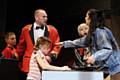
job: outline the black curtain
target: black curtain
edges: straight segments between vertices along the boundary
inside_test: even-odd
[[[7,9],[7,0],[0,0],[0,53],[3,48],[3,44],[4,46],[3,41],[4,41],[3,36],[5,31],[6,23]]]

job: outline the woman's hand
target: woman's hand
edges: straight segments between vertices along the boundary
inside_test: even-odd
[[[57,43],[54,44],[61,47],[63,47],[63,42],[59,42]]]
[[[95,61],[94,57],[93,56],[89,56],[87,59],[87,63],[92,63],[92,65]]]

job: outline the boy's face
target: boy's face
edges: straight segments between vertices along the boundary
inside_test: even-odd
[[[90,27],[86,25],[82,25],[79,29],[79,34],[80,36],[84,36],[88,34],[89,28]]]
[[[15,46],[16,44],[16,36],[15,35],[11,35],[6,39],[6,43],[12,46]]]

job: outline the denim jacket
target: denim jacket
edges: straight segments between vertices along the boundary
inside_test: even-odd
[[[119,72],[120,72],[120,51],[118,47],[117,43],[112,33],[108,28],[104,27],[102,28],[96,28],[95,32],[94,30],[92,37],[91,35],[92,39],[92,44],[91,42],[92,47],[91,49],[93,56],[95,59],[95,61],[105,61],[105,62],[109,68],[109,71],[110,75],[113,75]],[[77,47],[81,47],[88,46],[89,43],[88,42],[86,39],[86,37],[82,37],[84,38],[80,38],[72,41],[68,40],[69,41],[64,41],[63,45],[65,48],[74,47],[72,48]]]

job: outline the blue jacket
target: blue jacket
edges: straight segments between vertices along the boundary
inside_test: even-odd
[[[96,28],[95,32],[94,30],[92,37],[91,35],[92,41],[91,45],[92,49],[91,47],[92,51],[91,49],[94,59],[95,57],[95,61],[104,61],[107,65],[109,67],[109,71],[110,75],[113,75],[119,72],[120,72],[120,51],[116,41],[112,33],[108,28],[104,27],[102,28]],[[68,40],[69,41],[64,41],[63,47],[64,46],[65,48],[74,47],[85,47],[89,45],[88,41],[87,41],[86,37],[82,37],[84,38],[80,38],[72,41]]]

